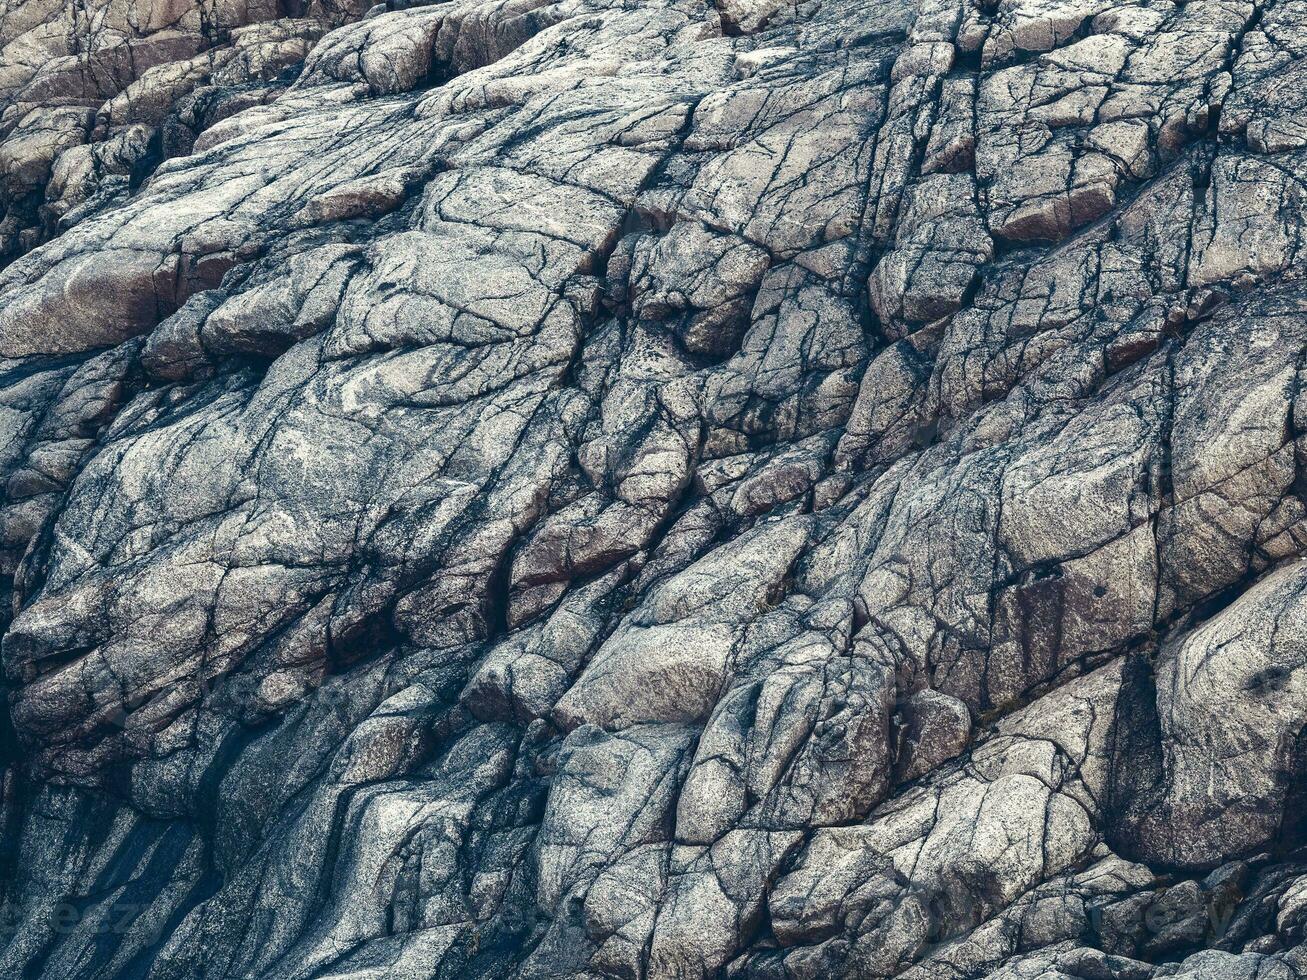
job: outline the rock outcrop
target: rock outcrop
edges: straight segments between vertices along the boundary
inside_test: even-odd
[[[372,6],[333,0],[10,0],[0,4],[0,655],[0,976],[52,980],[488,978],[1046,980],[1305,980],[1307,951],[1307,6],[1300,0],[452,0]]]

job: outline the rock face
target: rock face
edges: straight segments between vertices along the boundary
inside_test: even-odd
[[[1300,0],[649,0],[455,0],[375,6],[329,0],[10,0],[0,3],[0,657],[0,976],[37,980],[386,978],[1303,980],[1307,970],[1307,9]]]

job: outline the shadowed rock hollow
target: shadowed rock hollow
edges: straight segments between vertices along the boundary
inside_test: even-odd
[[[0,0],[0,619],[6,708],[0,734],[0,976],[41,980],[426,980],[430,978],[1064,980],[1301,980],[1307,976],[1307,244],[1307,5],[1300,0],[717,0],[460,0],[372,7],[315,0]]]

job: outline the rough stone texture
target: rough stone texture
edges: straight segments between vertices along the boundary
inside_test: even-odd
[[[0,0],[0,660],[0,976],[52,980],[492,978],[1042,980],[1305,980],[1307,961],[1307,9],[1302,0],[448,0],[438,3]]]

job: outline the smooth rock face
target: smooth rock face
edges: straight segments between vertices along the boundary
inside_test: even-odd
[[[41,980],[274,980],[420,978],[1068,980],[1305,980],[1307,946],[1307,6],[1298,0],[820,0],[391,0],[386,4],[204,0],[0,0],[0,976]]]

